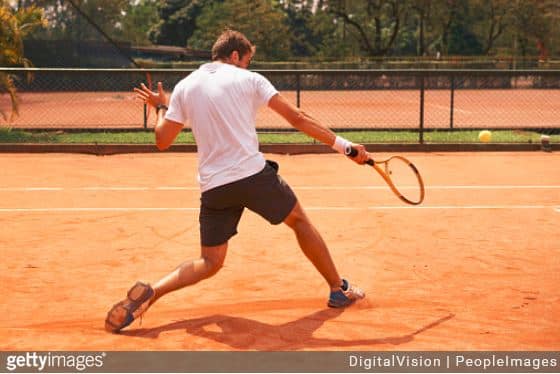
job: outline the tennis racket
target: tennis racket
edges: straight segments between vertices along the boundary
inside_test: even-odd
[[[418,170],[415,165],[404,157],[400,156],[393,156],[387,159],[379,161],[370,158],[365,163],[371,166],[378,172],[388,185],[393,192],[399,199],[408,204],[415,205],[421,204],[424,198],[425,190],[423,180]],[[356,149],[349,147],[345,152],[347,156],[354,157],[359,153]]]

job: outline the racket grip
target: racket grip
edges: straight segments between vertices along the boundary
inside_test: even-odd
[[[358,151],[354,148],[350,146],[348,146],[345,150],[345,155],[349,157],[355,157],[357,154],[358,156]],[[366,164],[373,166],[374,164],[374,160],[370,158],[366,162]]]
[[[345,148],[345,155],[351,157],[355,157],[358,153],[358,151],[354,148],[350,146],[349,146]]]

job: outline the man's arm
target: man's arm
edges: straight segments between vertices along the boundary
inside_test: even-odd
[[[285,99],[281,94],[275,94],[269,101],[268,106],[288,121],[292,126],[319,141],[334,148],[337,138],[336,134],[300,109],[296,107]],[[354,144],[352,142],[352,147],[358,150],[358,155],[352,158],[356,162],[360,164],[364,163],[369,159],[369,155],[366,151],[364,145]]]
[[[184,126],[183,124],[173,121],[164,118],[165,109],[161,109],[158,114],[158,118],[155,130],[156,145],[159,150],[164,150],[170,147],[179,133],[180,133]]]
[[[162,82],[158,82],[158,91],[157,93],[150,91],[142,82],[140,88],[134,88],[137,97],[153,107],[156,108],[157,118],[155,129],[156,146],[160,150],[165,150],[170,146],[181,131],[184,125],[181,123],[170,120],[164,118],[168,103],[163,87]]]

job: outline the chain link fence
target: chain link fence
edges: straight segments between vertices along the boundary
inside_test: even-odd
[[[327,126],[338,131],[390,131],[395,133],[393,141],[398,142],[401,131],[416,133],[418,141],[423,142],[425,134],[432,132],[445,132],[451,137],[461,131],[487,129],[555,135],[560,134],[560,70],[319,70],[262,70],[258,71],[268,78],[290,101]],[[142,83],[151,83],[155,91],[156,82],[161,81],[168,92],[193,70],[95,69],[40,69],[0,68],[0,73],[9,74],[14,78],[19,100],[19,114],[10,121],[0,119],[0,126],[21,129],[44,129],[59,130],[80,129],[113,130],[153,128],[156,115],[135,98],[132,89]],[[257,129],[262,132],[293,131],[292,127],[268,108],[262,108],[257,115]],[[10,95],[5,94],[0,97],[0,111],[11,113]]]

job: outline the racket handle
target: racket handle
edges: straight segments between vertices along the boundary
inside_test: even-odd
[[[347,146],[345,149],[345,155],[351,157],[355,157],[358,153],[358,151],[354,148],[350,146]]]
[[[348,146],[345,150],[345,155],[349,157],[355,157],[357,154],[358,156],[358,151],[354,148],[350,146]],[[366,162],[366,164],[373,166],[375,162],[374,161],[374,160],[370,158]]]

